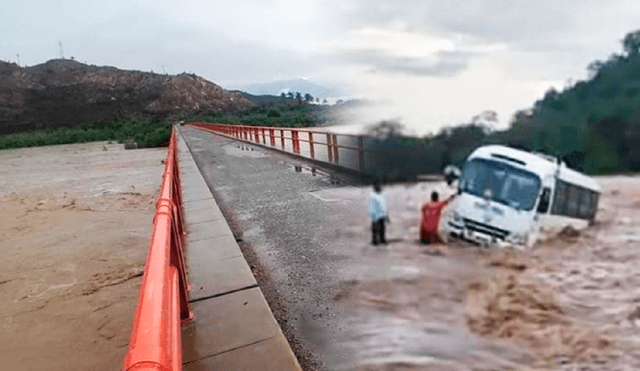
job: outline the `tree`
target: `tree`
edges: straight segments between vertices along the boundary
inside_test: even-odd
[[[489,134],[490,132],[494,131],[496,126],[498,122],[498,117],[497,112],[490,110],[486,110],[477,115],[473,116],[471,124],[483,128],[485,132],[485,134]]]
[[[366,130],[367,135],[373,136],[379,139],[387,139],[388,137],[397,136],[401,134],[405,127],[399,122],[394,120],[383,120],[375,124],[367,127]]]
[[[628,33],[624,38],[622,42],[624,51],[626,52],[627,56],[638,55],[640,50],[640,30]]]
[[[308,93],[307,92],[304,96],[304,99],[306,103],[309,103],[313,102],[314,98]]]

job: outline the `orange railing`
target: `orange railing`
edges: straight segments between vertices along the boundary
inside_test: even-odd
[[[189,125],[236,139],[269,147],[313,160],[324,162],[364,174],[375,172],[372,168],[378,160],[381,151],[370,145],[365,146],[365,142],[374,139],[368,136],[347,134],[337,134],[315,129],[289,128],[218,124],[193,122]]]
[[[141,370],[152,370],[175,371],[182,370],[181,321],[194,317],[188,305],[187,293],[188,289],[183,256],[183,224],[181,210],[181,196],[176,147],[175,132],[172,132],[160,192],[156,204],[156,212],[153,223],[153,232],[144,269],[128,352],[124,359],[122,369],[126,371]]]

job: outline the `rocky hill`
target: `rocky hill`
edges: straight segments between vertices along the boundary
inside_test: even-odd
[[[183,74],[172,76],[145,72],[121,70],[113,67],[102,67],[86,65],[72,60],[52,60],[43,64],[23,68],[13,63],[0,62],[0,134],[73,126],[77,124],[102,121],[106,122],[134,117],[140,119],[162,119],[177,115],[203,113],[231,113],[245,110],[254,105],[248,99],[236,93],[227,92],[219,86],[193,74]]]

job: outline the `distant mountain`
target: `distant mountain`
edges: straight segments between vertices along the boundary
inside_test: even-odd
[[[35,66],[23,68],[15,64],[0,61],[0,134],[55,128],[100,121],[107,122],[134,117],[140,119],[164,119],[178,115],[187,115],[205,113],[232,113],[249,109],[254,104],[240,94],[230,93],[213,83],[193,74],[165,75],[146,72],[121,70],[113,67],[90,66],[76,61],[57,59]]]
[[[304,94],[309,94],[316,98],[323,99],[329,97],[337,97],[343,94],[338,89],[334,88],[329,88],[317,85],[303,79],[294,79],[296,80],[280,81],[266,83],[254,84],[242,87],[237,89],[253,95],[273,95],[278,96],[283,92],[300,92],[304,97]]]
[[[283,100],[280,96],[272,95],[252,95],[243,91],[237,90],[227,91],[230,93],[234,93],[240,96],[245,98],[251,102],[255,105],[272,105],[283,104]]]

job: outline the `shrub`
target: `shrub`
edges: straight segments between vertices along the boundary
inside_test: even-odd
[[[20,148],[25,147],[65,144],[99,141],[111,141],[116,140],[121,143],[128,139],[132,139],[138,143],[138,148],[167,146],[172,127],[157,120],[151,121],[143,121],[129,120],[116,122],[98,122],[71,128],[61,128],[56,130],[0,135],[0,149]]]

